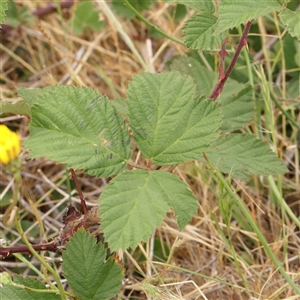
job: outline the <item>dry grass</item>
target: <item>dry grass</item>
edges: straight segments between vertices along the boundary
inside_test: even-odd
[[[199,200],[199,213],[183,231],[179,231],[173,215],[169,214],[148,243],[141,244],[137,250],[124,253],[125,275],[123,287],[117,299],[299,299],[292,288],[286,283],[261,246],[255,234],[250,230],[243,229],[235,220],[231,221],[229,238],[220,214],[218,185],[203,164],[196,162],[177,167],[176,171],[180,178],[188,183]],[[5,47],[1,54],[1,100],[15,102],[21,100],[16,91],[18,87],[34,88],[60,84],[86,85],[111,98],[125,97],[127,86],[133,75],[145,70],[159,72],[166,70],[165,64],[172,56],[185,53],[188,49],[166,39],[153,40],[148,39],[146,26],[138,20],[109,19],[106,4],[100,1],[93,1],[102,12],[101,17],[105,22],[105,29],[100,32],[87,31],[82,37],[74,35],[66,20],[61,18],[56,12],[36,20],[34,25],[25,24],[2,35],[2,43]],[[30,242],[39,243],[44,239],[51,240],[63,226],[62,219],[74,188],[67,175],[65,167],[43,159],[30,160],[25,148],[22,153],[22,186],[19,202],[22,218],[30,222],[31,227],[26,230]],[[280,208],[271,201],[272,191],[267,181],[260,178],[255,178],[249,183],[233,182],[237,193],[249,206],[273,252],[282,263],[289,276],[299,283],[299,259],[300,239],[299,230],[289,218],[281,214]],[[298,218],[300,214],[299,160],[296,149],[289,157],[289,164],[294,166],[294,170],[282,178],[283,195]],[[167,15],[166,4],[159,3],[143,15],[171,35],[179,37],[182,24],[175,24]],[[97,200],[109,179],[91,177],[78,173],[83,192],[89,205],[97,205]],[[28,136],[28,119],[22,116],[5,116],[0,121],[18,130],[23,140]],[[1,270],[26,275],[34,275],[24,264],[13,256],[1,262]],[[155,238],[160,239],[170,251],[161,263],[154,257],[153,244]],[[20,243],[20,238],[15,228],[7,228],[1,224],[1,234],[13,245]],[[276,133],[280,141],[280,151],[295,143],[295,134],[292,140],[278,128]],[[0,179],[1,191],[13,182],[13,177],[1,168]],[[26,5],[33,12],[40,6],[44,6],[50,1],[14,1]],[[48,262],[61,262],[60,254],[45,253]],[[216,225],[216,219],[230,246],[226,245]],[[57,272],[61,274],[60,264],[56,263]],[[33,257],[31,263],[41,269]],[[133,47],[126,42],[126,34],[132,43]],[[294,111],[296,118],[299,111],[295,104]],[[274,109],[273,115],[279,118],[278,111]],[[29,231],[38,227],[38,234]],[[80,203],[75,195],[71,200]],[[144,251],[144,259],[137,259]],[[117,31],[119,24],[124,32]],[[5,207],[1,207],[1,213],[4,213]],[[133,49],[142,57],[138,58]],[[66,9],[64,17],[70,13]],[[285,124],[276,122],[280,127]]]

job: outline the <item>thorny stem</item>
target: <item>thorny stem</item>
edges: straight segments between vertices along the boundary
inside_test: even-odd
[[[220,74],[218,82],[215,87],[213,91],[209,97],[214,100],[219,96],[222,91],[224,86],[232,71],[236,63],[241,51],[243,47],[247,45],[247,36],[249,32],[251,25],[252,21],[248,21],[245,26],[243,32],[242,36],[239,42],[231,62],[230,62],[229,66],[223,76],[222,77],[221,72],[223,72],[221,68],[223,63],[223,59],[225,58],[226,52],[222,51],[224,46],[224,42],[222,45],[222,48],[220,52],[221,58],[220,67],[219,72],[220,70]]]
[[[74,180],[78,194],[80,198],[82,209],[85,216],[86,216],[88,211],[86,203],[84,198],[76,176],[74,169],[71,168],[70,170],[72,175],[72,179]]]
[[[47,251],[56,252],[58,248],[57,247],[57,240],[53,240],[52,242],[32,245],[27,241],[26,245],[22,245],[4,248],[0,248],[0,255],[4,258],[5,258],[9,255],[15,253],[29,253],[30,255],[36,253],[36,251]],[[71,170],[72,178],[74,181],[80,198],[82,207],[84,214],[85,218],[87,216],[88,212],[87,206],[80,188],[74,169],[69,169]],[[81,221],[78,225],[78,228],[74,226],[74,233],[79,227],[83,226],[82,225]],[[22,229],[19,224],[20,232]]]
[[[4,258],[5,258],[12,253],[25,253],[32,254],[29,249],[26,245],[19,245],[21,246],[17,246],[5,248],[0,248],[0,255]],[[53,241],[49,243],[46,243],[31,245],[34,250],[37,251],[47,251],[56,252],[57,248],[57,245],[55,245],[55,241]]]
[[[53,268],[38,254],[30,243],[27,239],[21,225],[20,218],[16,223],[16,227],[21,236],[22,239],[28,248],[28,249],[32,255],[34,255],[45,268],[51,273],[57,284],[57,287],[60,292],[61,299],[63,300],[67,300],[64,289],[61,282],[59,277]]]

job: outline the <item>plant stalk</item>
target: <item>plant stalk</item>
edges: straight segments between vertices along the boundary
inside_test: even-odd
[[[247,36],[249,32],[251,25],[252,21],[248,21],[245,26],[243,32],[242,36],[239,42],[233,57],[226,71],[222,77],[220,78],[213,91],[209,97],[210,98],[214,100],[219,96],[222,91],[224,86],[232,71],[236,63],[241,51],[243,47],[247,45]]]
[[[300,287],[296,285],[293,281],[287,274],[283,268],[281,264],[277,259],[273,253],[264,237],[260,231],[244,203],[238,198],[226,181],[220,171],[215,168],[208,159],[204,152],[203,154],[208,164],[212,171],[216,174],[217,178],[221,181],[228,192],[232,198],[240,208],[241,210],[244,214],[260,241],[269,257],[284,278],[290,285],[299,296],[300,294]]]
[[[53,268],[37,253],[31,244],[30,244],[25,235],[21,225],[20,219],[18,219],[16,223],[16,227],[21,236],[21,237],[23,241],[26,245],[31,253],[36,257],[47,270],[51,273],[57,284],[57,287],[58,289],[62,300],[67,300],[65,292],[60,280],[59,276],[58,276]]]
[[[159,28],[157,26],[150,22],[145,18],[130,4],[128,0],[124,0],[124,2],[127,6],[136,16],[137,17],[147,25],[155,30],[163,36],[179,44],[184,45],[184,42],[178,39],[171,36]]]

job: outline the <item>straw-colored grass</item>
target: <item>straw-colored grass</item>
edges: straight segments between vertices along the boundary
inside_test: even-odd
[[[123,253],[125,276],[122,288],[116,299],[296,299],[300,297],[285,281],[266,254],[254,232],[244,229],[233,217],[229,232],[220,214],[220,202],[222,197],[215,179],[202,163],[192,162],[176,168],[175,172],[181,179],[189,184],[199,201],[199,213],[183,231],[179,231],[174,217],[171,213],[167,215],[163,223],[153,234],[148,243],[141,243],[136,250]],[[17,29],[10,29],[2,34],[0,63],[1,67],[1,101],[17,102],[21,100],[16,91],[19,87],[34,88],[60,84],[70,84],[78,86],[88,86],[111,98],[126,97],[127,86],[133,75],[143,71],[154,72],[166,71],[165,63],[175,55],[184,55],[188,49],[165,38],[157,40],[149,38],[146,25],[137,19],[126,20],[113,14],[107,2],[94,1],[95,7],[99,10],[100,18],[105,21],[105,28],[100,32],[88,30],[81,36],[75,35],[66,18],[75,8],[64,10],[62,17],[56,12],[35,20],[34,24],[23,24]],[[286,120],[270,99],[265,99],[271,111],[259,114],[249,128],[261,131],[260,125],[267,131],[266,136],[277,141],[273,150],[279,154],[291,171],[286,175],[267,179],[255,177],[248,183],[237,181],[231,183],[239,196],[247,205],[273,252],[291,278],[300,285],[300,263],[299,259],[300,239],[299,230],[276,202],[276,188],[299,219],[300,213],[299,131],[290,128]],[[43,159],[30,160],[25,149],[21,152],[22,162],[22,185],[19,201],[21,217],[31,226],[25,231],[30,242],[37,243],[54,238],[63,226],[62,218],[70,201],[80,203],[76,192],[65,167]],[[279,28],[277,19],[271,15],[276,31],[270,37],[263,18],[258,20],[259,36],[263,46],[260,52],[250,47],[250,53],[256,60],[248,66],[248,71],[261,80],[257,86],[263,86],[267,93],[277,98],[285,109],[289,109],[296,122],[300,123],[299,99],[286,99],[287,70],[283,56],[276,57],[280,71],[276,80],[273,73],[274,57],[270,56],[271,41],[274,36],[282,42],[284,28]],[[174,4],[158,3],[142,15],[172,36],[180,38],[183,22],[175,23],[166,9]],[[78,178],[88,205],[97,205],[97,200],[110,178],[94,178],[78,172]],[[11,255],[0,263],[0,270],[19,274],[37,276],[23,261]],[[23,140],[28,137],[28,119],[23,116],[5,115],[0,121],[19,131]],[[8,228],[1,223],[1,238],[5,238],[11,246],[21,243],[20,236],[14,227]],[[43,253],[46,260],[54,266],[58,274],[63,278],[60,253]],[[163,262],[154,257],[153,243],[155,239],[161,240],[165,248],[165,258]],[[13,183],[13,176],[0,168],[0,192]],[[51,1],[14,1],[28,7],[31,12],[46,5]],[[28,261],[43,273],[42,268],[35,258],[24,255]],[[274,80],[281,94],[281,99],[272,91]],[[1,206],[1,215],[7,207]],[[9,195],[10,189],[5,193]]]

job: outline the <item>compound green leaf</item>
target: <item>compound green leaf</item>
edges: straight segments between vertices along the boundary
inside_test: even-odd
[[[66,245],[66,250],[62,253],[63,261],[63,270],[70,286],[76,295],[82,300],[99,299],[110,299],[121,289],[123,275],[121,266],[118,264],[110,257],[106,260],[106,252],[102,244],[96,243],[96,239],[84,230],[78,230]]]
[[[191,8],[203,13],[204,14],[212,14],[215,10],[212,0],[203,0],[199,1],[191,0],[164,0],[164,2],[169,3],[169,2],[181,4],[185,5]]]
[[[31,157],[45,156],[46,158],[54,160],[60,163],[66,163],[69,167],[83,169],[89,174],[97,176],[110,176],[116,174],[126,168],[127,162],[131,155],[130,144],[130,137],[124,121],[105,96],[101,96],[95,91],[86,87],[80,88],[68,86],[53,87],[53,92],[40,93],[39,100],[31,106],[31,113],[32,117],[29,125],[30,133],[30,137],[24,144],[30,151]]]
[[[191,77],[175,72],[169,72],[158,74],[143,73],[135,76],[128,89],[128,106],[130,126],[132,130],[138,146],[144,156],[150,159],[157,165],[169,165],[183,163],[190,160],[196,159],[210,144],[218,135],[221,119],[221,111],[219,105],[203,97],[193,98],[195,86]]]
[[[292,37],[297,37],[299,40],[300,38],[300,12],[299,10],[295,12],[290,10],[286,9],[279,14],[279,16],[284,25],[287,26],[289,32]]]
[[[218,34],[214,34],[217,26],[217,20],[218,20],[215,16],[211,15],[203,14],[195,15],[186,22],[183,28],[183,36],[185,39],[184,44],[189,48],[201,50],[216,50],[220,49],[221,44],[226,37],[226,33],[222,32]]]
[[[247,180],[249,175],[261,175],[265,176],[286,173],[287,169],[282,162],[270,149],[268,145],[257,139],[253,135],[231,134],[222,137],[214,142],[211,149],[205,153],[211,162],[217,166],[222,173],[230,173],[234,177]]]
[[[195,197],[186,184],[181,181],[173,174],[161,171],[155,171],[149,172],[145,170],[136,170],[132,171],[127,171],[114,178],[105,189],[100,198],[100,212],[101,224],[100,229],[104,234],[105,238],[111,250],[115,251],[121,249],[134,248],[141,241],[146,241],[155,229],[155,227],[160,225],[166,213],[172,208],[177,218],[178,224],[181,229],[187,224],[193,215],[197,213],[197,202]]]
[[[221,100],[224,117],[223,119],[224,121],[221,127],[222,131],[226,132],[235,130],[240,128],[248,123],[252,120],[253,116],[254,103],[252,97],[252,86],[247,86],[239,91],[237,95],[235,95],[224,97],[221,92]]]
[[[265,15],[273,11],[281,11],[284,7],[279,4],[277,0],[247,0],[243,1],[229,0],[223,0],[219,2],[218,21],[218,25],[215,34],[219,34],[219,33],[228,29],[236,27],[241,24],[249,21],[255,19],[257,19],[259,15]]]
[[[21,276],[15,275],[13,279],[14,283],[25,286],[23,288],[17,287],[10,284],[3,283],[3,287],[0,290],[1,300],[41,300],[39,299],[48,300],[58,300],[62,298],[60,296],[53,293],[49,293],[44,284],[37,280],[28,277],[24,278]],[[42,292],[31,291],[24,288],[27,287],[40,290]],[[46,290],[43,294],[42,290]]]

